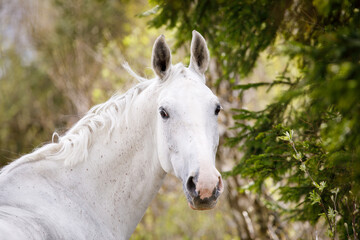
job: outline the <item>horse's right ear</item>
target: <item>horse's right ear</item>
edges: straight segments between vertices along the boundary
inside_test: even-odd
[[[169,48],[165,41],[165,39],[164,35],[160,35],[155,41],[152,53],[152,67],[155,73],[160,79],[164,79],[168,74],[170,70],[171,66],[171,53]]]

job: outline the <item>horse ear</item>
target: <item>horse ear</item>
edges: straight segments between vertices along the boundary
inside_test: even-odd
[[[199,73],[202,74],[207,70],[209,64],[210,56],[208,48],[205,40],[202,36],[201,34],[194,30],[193,30],[192,34],[191,51],[190,65],[189,68],[192,68]]]
[[[152,53],[152,66],[155,73],[160,79],[164,79],[166,77],[169,72],[171,65],[171,54],[170,49],[167,44],[166,44],[164,35],[160,35],[155,41]]]

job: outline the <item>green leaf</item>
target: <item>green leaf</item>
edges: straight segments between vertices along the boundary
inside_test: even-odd
[[[290,141],[289,137],[285,136],[279,136],[278,139],[285,141]]]
[[[314,205],[314,204],[319,203],[320,205],[321,199],[321,198],[319,194],[313,190],[313,192],[310,192],[310,194],[309,199],[311,200],[311,204]]]
[[[297,152],[299,153],[293,154],[293,157],[297,160],[301,161],[302,157],[302,153],[301,152]]]
[[[232,88],[234,89],[238,89],[247,90],[247,89],[259,87],[259,86],[270,85],[270,83],[266,82],[260,82],[258,83],[242,84],[237,85]]]
[[[332,238],[334,234],[333,233],[329,228],[326,232],[327,235],[331,238]]]
[[[338,194],[339,190],[338,186],[337,188],[332,189],[330,192],[336,195]]]
[[[324,181],[320,182],[320,185],[318,187],[319,191],[322,192],[323,192],[323,191],[326,186],[326,182]]]
[[[336,216],[336,212],[333,208],[329,206],[328,211],[328,216],[333,222]]]
[[[306,172],[306,165],[303,163],[302,163],[299,168],[301,171]]]
[[[320,185],[314,181],[315,182],[312,182],[315,187],[319,189],[320,187]]]
[[[292,136],[290,132],[286,131],[284,135],[287,136],[291,141],[292,137]]]
[[[155,7],[151,9],[140,14],[135,15],[138,17],[145,17],[156,14],[159,11],[160,7],[161,6],[157,5]]]

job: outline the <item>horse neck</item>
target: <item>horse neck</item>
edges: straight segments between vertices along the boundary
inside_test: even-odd
[[[111,231],[115,232],[123,236],[129,237],[142,217],[151,201],[158,191],[166,174],[161,167],[158,159],[155,132],[155,97],[144,93],[132,102],[132,109],[128,114],[128,123],[114,130],[109,140],[106,133],[102,133],[97,136],[95,142],[89,150],[89,158],[86,162],[82,163],[76,168],[68,170],[74,177],[82,176],[83,180],[74,181],[79,184],[78,189],[94,210],[104,220],[104,224],[109,225]]]

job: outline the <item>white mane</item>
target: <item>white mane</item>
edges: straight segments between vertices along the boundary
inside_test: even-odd
[[[55,160],[64,160],[64,164],[68,166],[73,166],[80,162],[84,161],[88,156],[88,151],[93,142],[94,133],[102,130],[107,132],[109,139],[115,127],[122,123],[128,124],[127,115],[134,99],[134,98],[157,79],[148,80],[139,76],[126,64],[124,64],[124,68],[135,78],[140,82],[125,93],[121,95],[116,94],[107,101],[101,104],[95,106],[88,111],[86,115],[82,118],[70,129],[62,136],[60,136],[55,132],[53,135],[52,142],[36,149],[31,153],[23,156],[7,166],[4,167],[0,172],[7,172],[24,163],[37,161],[42,159]]]
[[[87,159],[88,157],[88,148],[93,144],[94,133],[101,131],[101,130],[107,132],[109,139],[115,127],[116,127],[120,124],[128,124],[128,113],[134,99],[140,93],[154,81],[149,80],[138,84],[122,95],[115,95],[104,103],[95,106],[89,110],[87,114],[74,125],[64,136],[60,137],[58,143],[51,143],[57,145],[58,145],[56,152],[51,154],[46,157],[48,159],[65,159],[65,165],[72,166]]]

